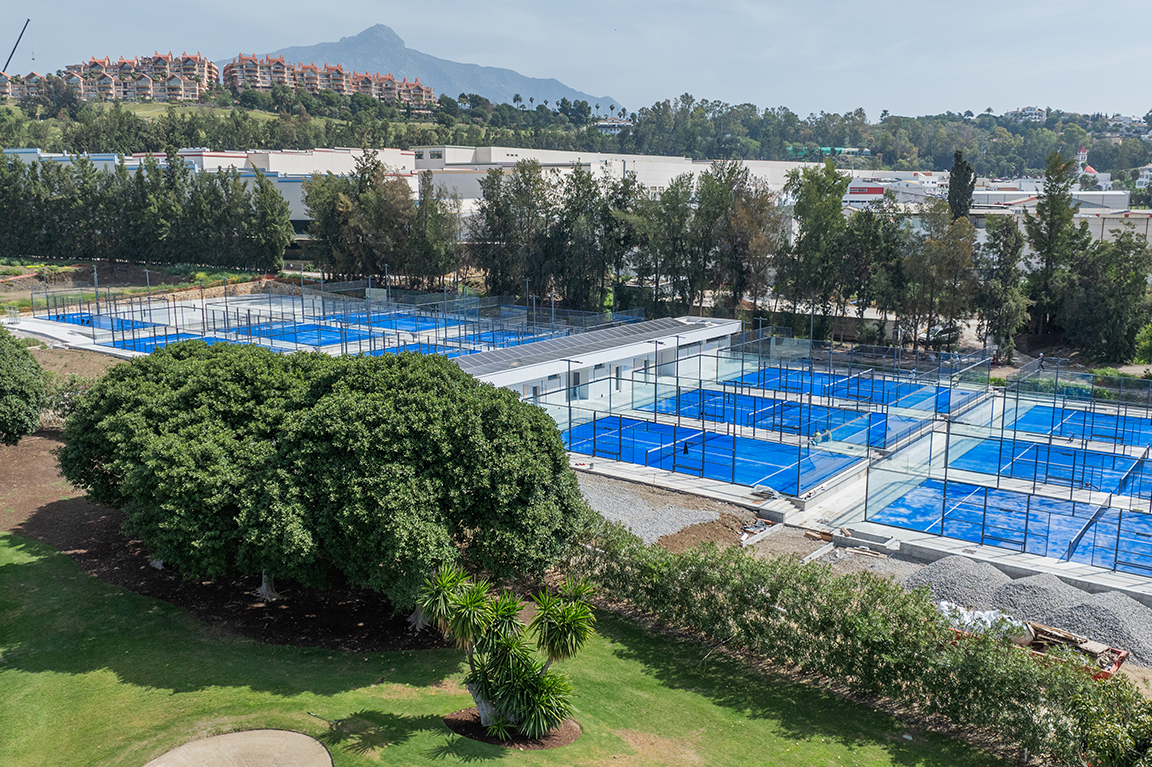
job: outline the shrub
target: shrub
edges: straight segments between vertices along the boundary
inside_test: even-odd
[[[551,668],[552,664],[575,656],[592,636],[595,619],[586,600],[592,591],[585,582],[569,580],[555,593],[544,591],[534,597],[538,613],[527,628],[519,618],[520,600],[508,591],[494,596],[487,582],[469,580],[462,569],[448,564],[425,581],[418,602],[421,618],[435,626],[466,651],[470,671],[465,680],[489,735],[507,740],[512,727],[529,738],[541,738],[571,714],[571,686],[566,677]],[[546,660],[538,659],[527,641],[527,633],[535,634],[537,648],[545,652]]]
[[[1094,729],[1103,690],[1132,685],[1119,677],[1102,687],[1086,671],[1082,657],[1056,651],[1040,662],[1002,636],[991,633],[957,640],[925,589],[909,593],[892,580],[864,572],[835,577],[829,567],[817,564],[801,565],[796,557],[756,560],[735,548],[721,550],[709,543],[682,554],[672,554],[656,545],[648,546],[619,526],[603,522],[582,547],[573,549],[566,566],[570,574],[584,577],[611,595],[678,628],[694,631],[733,647],[744,648],[777,665],[819,675],[845,685],[852,692],[886,697],[929,713],[945,715],[959,726],[986,728],[1034,753],[1047,753],[1055,762],[1073,764],[1093,745],[1089,734]]]
[[[5,330],[0,327],[0,444],[16,445],[22,437],[35,431],[48,397],[43,371],[25,346]]]

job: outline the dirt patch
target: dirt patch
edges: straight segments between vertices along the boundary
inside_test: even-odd
[[[704,542],[712,542],[723,549],[739,544],[742,528],[747,522],[728,513],[721,513],[719,520],[692,525],[678,532],[661,537],[657,543],[672,553],[682,553]]]
[[[612,733],[625,741],[635,752],[634,756],[613,759],[612,764],[627,764],[634,759],[639,764],[688,765],[700,764],[705,761],[688,739],[671,739],[648,733],[631,730],[617,730]]]
[[[80,376],[93,378],[102,376],[112,366],[123,363],[123,359],[110,355],[74,349],[32,347],[30,352],[44,370],[64,376],[75,374]],[[19,325],[11,328],[19,334]]]
[[[481,723],[477,709],[473,707],[455,712],[444,717],[444,722],[447,727],[458,735],[489,744],[502,746],[518,750],[541,750],[558,748],[570,744],[579,738],[583,731],[573,719],[567,719],[543,738],[531,739],[518,735],[507,741],[501,741],[488,735],[485,727]]]

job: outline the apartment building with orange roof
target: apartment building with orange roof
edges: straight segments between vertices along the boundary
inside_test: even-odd
[[[157,101],[194,101],[220,81],[218,67],[198,52],[194,55],[184,52],[176,57],[171,51],[166,54],[156,53],[126,60],[122,55],[115,63],[108,57],[101,58],[91,57],[88,62],[66,66],[64,81],[78,91],[81,98],[86,100]]]
[[[331,90],[342,95],[363,94],[387,103],[396,102],[422,107],[434,100],[434,90],[416,80],[410,84],[406,78],[398,84],[392,74],[348,72],[341,64],[330,64],[326,62],[319,66],[315,63],[291,65],[284,62],[283,57],[260,57],[241,54],[223,67],[223,79],[225,86],[237,92],[246,89],[255,89],[267,92],[275,85],[282,85],[295,89],[304,89],[314,93],[324,90]]]

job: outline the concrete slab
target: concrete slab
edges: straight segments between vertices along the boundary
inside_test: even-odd
[[[281,730],[253,730],[225,734],[187,743],[149,762],[145,767],[248,767],[332,767],[332,759],[324,746],[314,739],[301,733]]]

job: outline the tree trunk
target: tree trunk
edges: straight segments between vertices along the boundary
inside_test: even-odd
[[[254,592],[255,595],[261,598],[265,601],[274,601],[280,599],[281,595],[275,591],[274,582],[274,577],[268,575],[266,571],[262,571],[262,583],[259,589]]]
[[[494,703],[482,697],[479,693],[475,685],[467,684],[466,687],[473,698],[479,714],[482,725],[486,726],[490,725],[498,719],[504,716]]]

